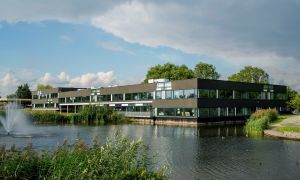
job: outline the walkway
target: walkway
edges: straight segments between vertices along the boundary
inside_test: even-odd
[[[296,140],[300,140],[300,133],[292,132],[281,132],[276,129],[279,127],[285,126],[292,127],[300,127],[300,115],[298,116],[296,116],[288,118],[277,124],[271,125],[271,128],[266,130],[264,130],[264,135],[277,137],[280,138],[291,139]]]

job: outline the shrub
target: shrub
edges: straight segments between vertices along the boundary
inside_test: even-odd
[[[141,141],[131,141],[124,137],[116,134],[115,138],[109,140],[103,145],[96,143],[91,147],[87,146],[83,141],[78,140],[76,144],[70,147],[67,143],[60,147],[52,153],[44,152],[39,153],[29,148],[22,150],[14,150],[16,149],[6,150],[3,147],[0,151],[0,178],[3,179],[167,179],[167,176],[165,168],[155,169],[153,159],[148,156],[146,148]]]
[[[260,109],[262,110],[257,110],[257,111],[253,113],[247,121],[245,127],[247,133],[255,133],[253,134],[262,133],[265,129],[269,128],[269,124],[272,122],[273,122],[278,119],[278,113],[276,109]]]
[[[279,115],[277,110],[275,109],[262,109],[258,110],[251,115],[250,119],[259,119],[264,117],[268,117],[270,122],[271,122],[275,121],[278,117]]]

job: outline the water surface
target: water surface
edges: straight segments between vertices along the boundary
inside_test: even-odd
[[[68,139],[69,143],[74,143],[78,137],[82,138],[85,142],[90,143],[94,137],[98,136],[103,143],[107,137],[111,137],[118,131],[132,139],[142,139],[149,146],[151,154],[156,156],[157,164],[166,164],[170,169],[170,179],[259,179],[299,179],[300,175],[300,165],[297,165],[297,161],[300,160],[300,142],[287,140],[268,138],[249,138],[245,136],[241,127],[232,126],[228,127],[176,127],[164,126],[142,125],[127,124],[125,125],[93,126],[53,125],[37,125],[34,132],[25,136],[22,134],[16,134],[11,136],[7,136],[3,128],[0,126],[0,144],[5,145],[9,147],[14,144],[20,147],[24,147],[28,142],[32,142],[34,149],[52,149],[58,145],[63,143],[64,139]]]

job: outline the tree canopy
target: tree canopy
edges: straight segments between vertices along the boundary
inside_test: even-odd
[[[220,74],[216,71],[215,65],[214,67],[213,65],[200,62],[201,63],[196,64],[194,70],[194,76],[197,78],[208,79],[212,79],[216,80],[220,78]]]
[[[243,82],[256,83],[269,83],[269,77],[268,73],[265,72],[262,68],[250,66],[246,66],[239,72],[228,77],[228,80],[235,81]]]
[[[40,91],[53,88],[51,85],[47,84],[38,84],[37,86],[37,90]]]
[[[289,102],[289,106],[292,107],[292,108],[297,110],[300,111],[300,95],[295,96],[293,99],[292,98]]]
[[[147,71],[145,82],[150,79],[157,79],[164,78],[172,80],[179,80],[195,78],[212,79],[219,79],[220,75],[221,74],[217,73],[215,67],[212,65],[203,63],[199,63],[195,66],[194,71],[186,66],[187,65],[176,65],[171,63],[167,63],[163,65],[157,65],[149,68],[148,73]]]
[[[32,94],[27,83],[26,84],[18,86],[18,87],[15,94],[16,94],[16,97],[22,99],[30,99],[32,98]]]

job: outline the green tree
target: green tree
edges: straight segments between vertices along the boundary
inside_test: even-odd
[[[291,98],[291,101],[289,101],[289,106],[296,110],[300,111],[300,95],[295,96],[292,100]]]
[[[288,102],[288,107],[293,110],[295,109],[293,104],[295,104],[295,102],[291,102],[298,96],[298,92],[294,90],[290,87],[287,87]]]
[[[189,79],[194,77],[193,72],[193,71],[186,66],[184,65],[178,66],[174,64],[170,63],[167,63],[163,65],[157,65],[149,68],[148,72],[147,72],[145,81],[143,82],[147,82],[150,79],[155,79],[164,78],[172,80],[174,80]]]
[[[269,83],[269,77],[268,73],[265,72],[262,68],[249,66],[245,66],[241,71],[228,77],[228,80],[233,81],[245,82],[256,83]]]
[[[194,76],[197,78],[208,79],[212,79],[216,80],[220,78],[220,74],[216,71],[215,65],[214,67],[213,65],[200,62],[201,63],[196,64],[194,70]]]
[[[37,90],[40,91],[53,88],[51,85],[47,84],[38,84],[37,86]]]
[[[15,93],[17,98],[26,99],[31,99],[32,95],[28,85],[26,82],[26,84],[18,86],[16,93]]]

